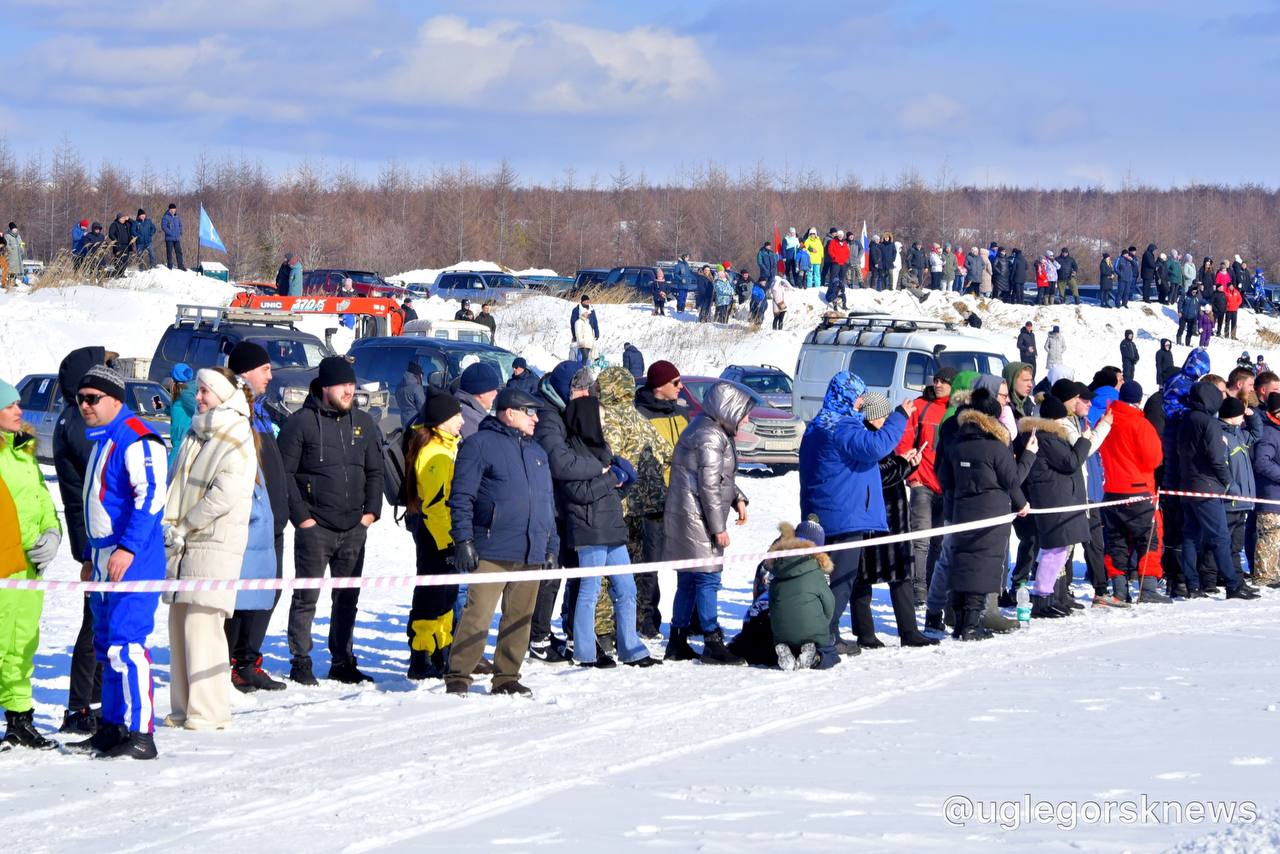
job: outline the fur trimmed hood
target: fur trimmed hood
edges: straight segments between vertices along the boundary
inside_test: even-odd
[[[1066,427],[1060,421],[1047,419],[1039,417],[1024,417],[1018,421],[1018,430],[1020,434],[1029,433],[1034,430],[1040,433],[1051,434],[1070,444]]]
[[[968,409],[958,415],[959,422],[962,428],[968,425],[972,425],[996,439],[1006,446],[1010,444],[1010,436],[1004,426],[995,418],[973,409]]]
[[[833,570],[833,563],[831,559],[826,553],[819,552],[811,555],[786,557],[777,559],[766,559],[765,563],[775,575],[783,575],[790,562],[800,563],[810,559],[814,560],[825,574],[830,574]],[[815,548],[816,544],[812,541],[795,536],[795,527],[789,522],[781,522],[778,527],[781,535],[768,547],[770,552],[800,549]]]

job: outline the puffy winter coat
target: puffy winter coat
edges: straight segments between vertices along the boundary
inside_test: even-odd
[[[1155,494],[1155,471],[1161,464],[1163,453],[1159,437],[1154,427],[1137,407],[1116,401],[1106,410],[1112,414],[1112,427],[1109,435],[1099,450],[1104,472],[1104,489],[1106,493],[1124,495]]]
[[[161,223],[161,228],[167,241],[180,241],[182,236],[182,222],[180,216],[174,213],[168,211],[162,216]]]
[[[1104,288],[1114,286],[1117,278],[1116,269],[1112,261],[1105,258],[1099,261],[1099,283]]]
[[[1194,385],[1187,395],[1188,412],[1179,425],[1177,448],[1183,489],[1196,492],[1223,493],[1229,488],[1231,481],[1227,457],[1227,445],[1224,439],[1222,423],[1216,416],[1223,401],[1223,393],[1215,386],[1204,381]]]
[[[149,219],[144,220],[137,220],[133,222],[132,231],[136,248],[140,250],[151,246],[156,229],[155,223]]]
[[[1037,509],[1068,506],[1086,503],[1088,499],[1084,481],[1083,468],[1091,448],[1091,440],[1081,437],[1070,443],[1065,426],[1057,421],[1037,417],[1020,419],[1018,448],[1024,448],[1031,431],[1036,431],[1040,448],[1022,486],[1030,503]],[[1084,510],[1039,514],[1034,517],[1038,545],[1043,548],[1058,548],[1088,541],[1090,537],[1090,525]]]
[[[1225,289],[1225,307],[1227,312],[1234,312],[1239,310],[1243,302],[1243,296],[1240,290],[1233,285]]]
[[[1183,282],[1183,269],[1182,265],[1176,257],[1171,257],[1166,261],[1167,276],[1167,280],[1172,287],[1177,288],[1182,286]]]
[[[628,515],[644,516],[660,514],[665,504],[666,478],[674,451],[674,443],[667,440],[636,408],[633,402],[634,383],[626,369],[611,367],[602,372],[599,377],[601,416],[605,439],[614,454],[626,459],[636,471],[637,479],[626,496],[624,508]]]
[[[1157,248],[1155,244],[1149,244],[1142,256],[1140,272],[1141,280],[1146,284],[1154,283],[1157,279],[1157,266],[1159,262],[1156,256]]]
[[[677,560],[715,557],[723,553],[716,543],[717,535],[726,531],[729,513],[738,500],[747,501],[735,482],[737,460],[734,439],[738,425],[751,408],[751,399],[744,391],[726,383],[717,383],[704,395],[701,413],[692,421],[675,446],[668,492],[666,498],[663,519],[664,542],[663,560]]]
[[[761,248],[758,252],[756,258],[756,263],[758,268],[762,274],[771,276],[776,273],[778,256],[770,247],[766,246]]]
[[[181,392],[172,401],[170,409],[170,449],[168,461],[171,471],[176,461],[181,445],[187,434],[196,411],[196,403],[195,398],[197,387],[194,380],[185,384]]]
[[[822,242],[817,235],[810,235],[805,238],[802,246],[809,256],[811,266],[818,266],[822,264],[824,256],[824,251]]]
[[[1228,296],[1224,289],[1220,288],[1215,290],[1210,298],[1210,304],[1215,317],[1223,315],[1228,309]]]
[[[813,555],[766,559],[765,564],[772,572],[768,587],[769,616],[774,642],[798,646],[809,643],[821,646],[830,642],[830,622],[834,609],[834,599],[827,577],[832,570],[832,562],[826,554],[818,553]],[[816,544],[783,531],[785,535],[771,546],[770,551],[811,548]]]
[[[1024,362],[1035,359],[1037,355],[1037,350],[1036,339],[1034,333],[1023,328],[1019,333],[1017,340],[1017,345],[1020,357]]]
[[[531,396],[537,398],[539,391],[539,377],[526,368],[521,374],[517,375],[513,374],[506,384],[506,388],[513,388],[523,391]]]
[[[23,275],[23,264],[25,256],[25,248],[23,240],[18,232],[10,230],[4,232],[4,246],[7,257],[10,274],[18,278]]]
[[[1223,423],[1222,429],[1227,445],[1227,455],[1230,474],[1230,485],[1227,494],[1244,498],[1253,498],[1257,496],[1257,488],[1250,455],[1250,440],[1242,427]],[[1227,512],[1238,512],[1252,510],[1255,502],[1246,500],[1230,500],[1226,505]]]
[[[1138,277],[1138,267],[1136,262],[1130,257],[1126,255],[1122,255],[1116,262],[1116,269],[1118,281],[1121,286],[1127,286],[1131,287],[1137,283]]]
[[[563,493],[566,512],[566,533],[572,548],[588,546],[612,546],[625,544],[629,537],[623,509],[622,491],[613,473],[602,473],[588,480],[557,481],[554,488]],[[586,397],[572,400],[566,409],[566,424],[569,430],[568,445],[575,453],[593,457],[603,465],[609,465],[613,455],[604,438],[599,399]],[[581,434],[575,430],[575,425],[590,424]],[[594,432],[596,441],[588,441]]]
[[[403,374],[395,389],[395,396],[400,415],[402,427],[407,427],[420,412],[426,400],[426,396],[421,376],[406,370]]]
[[[815,418],[806,429],[799,451],[800,499],[802,517],[817,514],[820,523],[829,536],[860,532],[882,532],[887,530],[879,461],[894,450],[903,436],[908,421],[900,409],[892,412],[879,430],[870,430],[860,412],[849,410],[831,419]],[[830,409],[831,395],[829,390],[823,409]]]
[[[633,345],[629,343],[624,346],[623,359],[623,367],[636,379],[644,378],[645,374],[645,364],[643,355],[640,350]]]
[[[86,430],[86,437],[95,444],[87,466],[84,490],[84,514],[94,572],[92,580],[107,581],[107,562],[118,546],[132,553],[134,558],[123,580],[158,580],[165,576],[166,562],[161,523],[166,494],[166,457],[162,440],[141,419],[123,407],[111,423]]]
[[[959,430],[954,441],[945,448],[944,467],[939,473],[944,494],[953,494],[950,522],[968,522],[1005,515],[1026,505],[1027,501],[1021,488],[1022,472],[1034,463],[1034,454],[1024,453],[1021,464],[1015,461],[1008,447],[1009,437],[997,420],[970,408],[958,414]],[[965,556],[952,567],[951,589],[958,592],[987,594],[999,590],[1007,568],[1008,546],[1011,524],[1005,522],[992,526],[951,535],[956,554]]]
[[[1050,332],[1045,341],[1046,367],[1052,367],[1062,363],[1065,352],[1065,340],[1060,332]]]
[[[895,450],[897,454],[904,454],[913,449],[922,448],[920,465],[910,475],[907,480],[908,486],[923,485],[935,493],[940,492],[935,466],[938,447],[938,430],[949,404],[949,397],[932,398],[922,396],[915,401],[913,412],[905,427],[902,438]]]
[[[383,462],[380,448],[381,434],[371,417],[364,411],[354,408],[345,413],[329,409],[314,394],[309,396],[299,411],[289,418],[281,432],[278,441],[289,484],[291,520],[295,527],[311,518],[333,531],[352,530],[367,512],[377,518],[381,511],[383,491]]]
[[[127,219],[123,222],[114,219],[108,229],[108,239],[113,242],[112,249],[113,255],[120,256],[130,253],[133,249],[132,245],[133,241],[132,222]]]
[[[1010,256],[1010,282],[1015,293],[1020,293],[1022,285],[1026,282],[1027,272],[1027,263],[1024,255],[1019,251],[1014,251]]]
[[[560,546],[555,524],[552,480],[547,454],[535,440],[504,424],[494,417],[488,417],[475,434],[462,443],[457,457],[451,495],[448,501],[452,524],[451,534],[455,542],[472,541],[480,558],[492,561],[505,561],[528,565],[541,565],[548,556],[558,554]]]
[[[1061,253],[1056,259],[1059,280],[1066,281],[1077,274],[1079,268],[1075,259],[1067,253]]]
[[[1009,260],[1006,255],[998,255],[992,265],[992,279],[993,287],[998,291],[1003,292],[1008,290],[1010,281],[1010,271]]]
[[[413,462],[419,510],[425,527],[440,551],[452,545],[450,512],[448,506],[460,438],[441,432],[432,434],[431,439],[424,444]]]
[[[12,567],[21,577],[36,578],[35,567],[25,555],[45,531],[62,531],[57,512],[35,457],[36,444],[35,436],[29,433],[12,434],[0,430],[0,480],[12,500],[21,548],[17,555],[0,555],[0,578],[11,574],[8,570]],[[35,591],[4,591],[3,596],[41,600],[42,594]],[[5,558],[13,559],[15,566],[7,567]]]
[[[1163,382],[1166,377],[1172,372],[1176,370],[1172,350],[1172,342],[1168,339],[1161,339],[1160,344],[1160,348],[1157,352],[1155,357],[1156,377],[1158,382]]]
[[[1191,321],[1197,320],[1202,302],[1199,295],[1186,294],[1178,300],[1178,307],[1179,315],[1182,320]]]
[[[258,469],[248,404],[239,390],[228,401],[193,418],[177,458],[166,503],[164,520],[182,539],[180,546],[169,550],[167,577],[187,579],[239,579],[248,535],[254,485]],[[235,605],[235,591],[185,591],[166,593],[163,601],[213,608],[230,618]]]
[[[1264,415],[1262,433],[1251,449],[1257,497],[1272,500],[1280,500],[1280,424],[1270,414]],[[1259,505],[1259,512],[1280,513],[1280,505]]]
[[[1140,358],[1139,352],[1136,346],[1136,342],[1129,338],[1124,338],[1120,344],[1120,353],[1123,364],[1136,364]]]

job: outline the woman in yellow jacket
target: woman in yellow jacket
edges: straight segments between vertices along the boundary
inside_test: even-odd
[[[9,384],[0,380],[0,576],[35,580],[56,555],[62,537],[57,513],[35,457],[36,438],[23,423],[18,392]],[[34,669],[34,655],[39,645],[39,624],[43,603],[43,592],[31,590],[9,590],[0,592],[0,703],[5,709],[6,731],[0,751],[17,746],[48,750],[57,746],[34,728],[31,680]]]
[[[450,510],[447,506],[463,421],[460,403],[449,394],[436,394],[428,399],[412,431],[406,455],[406,468],[413,471],[414,477],[407,480],[407,512],[414,521],[412,530],[416,547],[417,575],[452,573],[452,547]],[[408,624],[410,655],[408,679],[443,678],[447,670],[458,585],[418,586],[414,588]]]
[[[809,254],[811,264],[808,279],[804,286],[810,288],[820,287],[822,280],[822,271],[824,255],[824,245],[815,228],[811,228],[808,232],[801,247]]]

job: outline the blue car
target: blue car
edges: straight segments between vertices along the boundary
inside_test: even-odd
[[[37,457],[40,462],[52,463],[52,443],[53,431],[64,405],[56,374],[34,374],[23,377],[17,385],[24,419],[35,428],[37,440]],[[141,416],[144,422],[159,434],[168,448],[170,427],[170,395],[157,383],[144,379],[126,379],[126,407]]]

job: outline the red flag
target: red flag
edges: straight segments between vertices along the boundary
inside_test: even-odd
[[[777,256],[776,272],[781,275],[785,275],[785,262],[783,256],[782,245],[779,226],[775,225],[775,238],[774,249]]]

